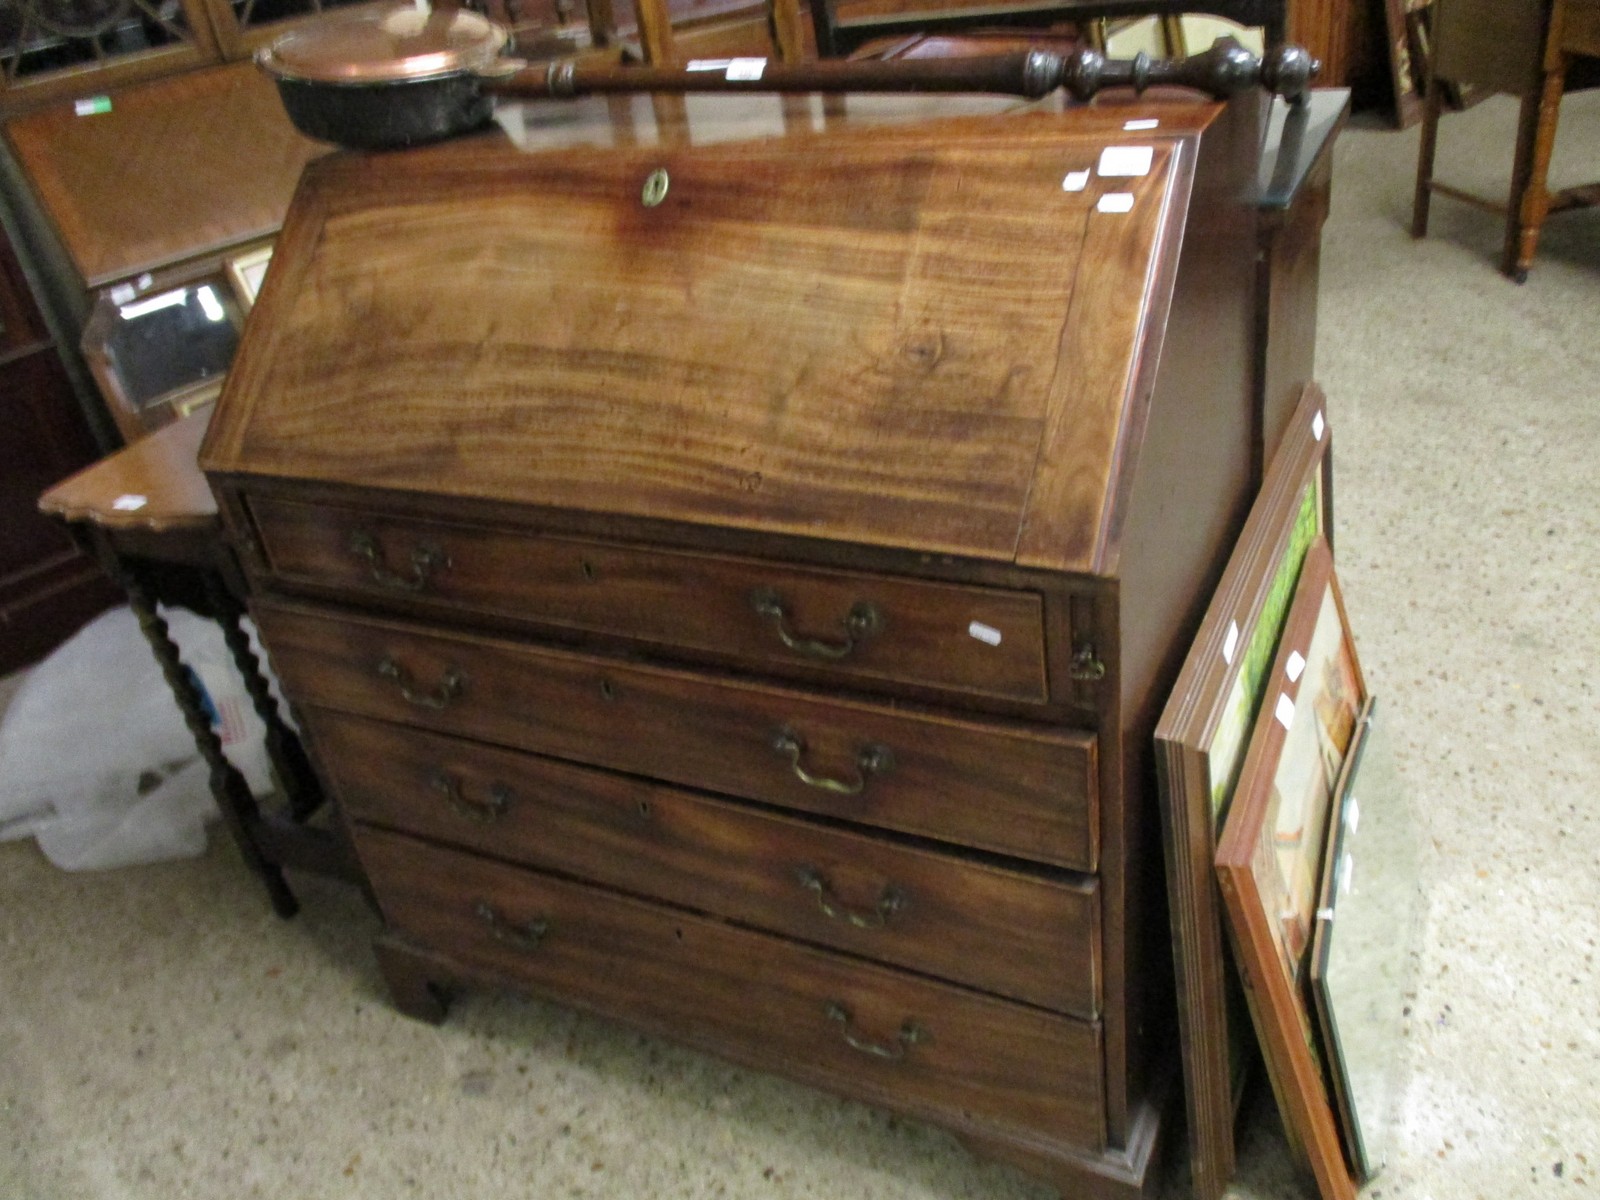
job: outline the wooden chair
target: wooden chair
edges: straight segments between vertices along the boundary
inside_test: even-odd
[[[1439,193],[1507,217],[1501,270],[1520,284],[1526,281],[1545,218],[1551,213],[1600,203],[1600,183],[1551,193],[1546,180],[1564,92],[1600,83],[1600,0],[1528,0],[1512,5],[1503,0],[1439,0],[1419,155],[1412,233],[1418,239],[1427,234],[1432,194]],[[1521,107],[1509,197],[1503,204],[1439,182],[1434,177],[1437,135],[1446,89],[1452,85],[1520,96]]]

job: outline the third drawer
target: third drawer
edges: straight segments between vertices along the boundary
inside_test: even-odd
[[[1023,873],[962,856],[934,852],[641,780],[359,718],[315,710],[308,713],[316,747],[332,772],[337,794],[350,817],[648,896],[800,939],[817,942],[1058,1011],[1086,1017],[1097,1016],[1097,887],[1093,877]]]

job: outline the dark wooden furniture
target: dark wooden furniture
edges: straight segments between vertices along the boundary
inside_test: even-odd
[[[1501,270],[1520,284],[1526,281],[1544,222],[1549,213],[1590,206],[1600,200],[1600,183],[1550,193],[1546,182],[1565,90],[1600,83],[1600,0],[1544,0],[1510,5],[1493,0],[1438,0],[1434,34],[1435,50],[1424,113],[1412,231],[1419,238],[1427,234],[1432,197],[1436,192],[1506,216],[1506,228]],[[1439,122],[1445,107],[1442,83],[1520,96],[1521,108],[1509,196],[1503,205],[1435,180],[1434,167]]]
[[[115,599],[115,592],[61,530],[37,514],[33,504],[42,487],[94,460],[97,450],[63,365],[4,228],[0,226],[0,676],[38,660]]]
[[[1305,386],[1313,382],[1322,230],[1330,211],[1334,143],[1350,112],[1350,93],[1342,88],[1311,91],[1304,105],[1292,106],[1280,100],[1273,106],[1254,193],[1258,236],[1255,368],[1258,385],[1258,428],[1254,443],[1255,479],[1263,480],[1267,464],[1283,439]]]
[[[1067,23],[1086,23],[1108,18],[1169,17],[1186,13],[1220,16],[1246,26],[1262,28],[1268,45],[1282,45],[1287,31],[1286,0],[1050,0],[1044,3],[971,5],[943,4],[914,8],[895,1],[851,6],[861,10],[858,15],[840,15],[837,0],[811,0],[810,12],[817,51],[823,57],[846,56],[870,42],[919,34],[943,34],[967,30],[1022,29],[1047,29]]]
[[[254,616],[387,919],[379,960],[401,1008],[438,1020],[449,988],[492,985],[552,995],[733,1058],[930,1120],[1080,1196],[1147,1192],[1176,1060],[1150,732],[1254,489],[1257,175],[1265,102],[1252,95],[1225,107],[1171,92],[1078,108],[981,98],[699,98],[687,126],[640,121],[640,107],[593,100],[537,111],[519,148],[497,134],[408,153],[330,156],[308,170],[201,455],[252,586]]]
[[[130,441],[211,399],[221,378],[214,373],[210,390],[183,389],[152,403],[130,394],[106,349],[106,333],[120,309],[185,284],[211,282],[217,295],[227,294],[227,259],[269,242],[279,227],[303,165],[329,148],[301,136],[287,120],[272,81],[247,62],[117,90],[109,98],[110,110],[81,116],[71,102],[61,102],[7,122],[3,131],[48,224],[45,232],[57,239],[89,317],[84,354],[123,438]]]
[[[204,415],[181,420],[55,485],[39,499],[39,510],[65,525],[77,542],[125,592],[210,773],[210,785],[224,820],[248,865],[262,879],[276,913],[292,917],[299,907],[281,872],[287,866],[359,880],[342,834],[304,824],[322,804],[322,794],[297,737],[285,724],[240,621],[243,615],[242,578],[220,529],[215,501],[196,463],[196,452],[208,420]],[[230,764],[205,712],[205,703],[156,605],[181,604],[218,622],[254,707],[266,726],[267,750],[286,802],[284,814],[263,811],[240,772]]]

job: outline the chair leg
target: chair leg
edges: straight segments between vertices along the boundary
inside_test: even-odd
[[[1504,271],[1519,283],[1525,282],[1535,254],[1542,226],[1549,212],[1548,172],[1556,134],[1567,66],[1565,59],[1559,56],[1554,69],[1547,71],[1536,104],[1532,97],[1524,105],[1533,108],[1531,147],[1525,175],[1518,177],[1522,193],[1513,192],[1510,219],[1516,230],[1508,229]]]
[[[805,57],[803,29],[797,0],[769,0],[768,20],[770,36],[780,62],[802,62]]]
[[[1435,164],[1438,128],[1443,106],[1441,81],[1435,78],[1430,67],[1421,131],[1411,233],[1414,238],[1424,238],[1427,233],[1431,207],[1432,186]]]

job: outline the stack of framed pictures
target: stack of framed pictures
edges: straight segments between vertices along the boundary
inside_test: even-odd
[[[1313,385],[1302,394],[1155,732],[1191,1158],[1191,1176],[1196,1200],[1219,1200],[1233,1174],[1235,1116],[1249,1053],[1250,1021],[1225,946],[1223,922],[1213,863],[1227,808],[1243,767],[1248,744],[1303,563],[1313,543],[1331,530],[1331,439],[1322,392]]]
[[[1383,852],[1365,841],[1361,856],[1375,866],[1358,898],[1351,886],[1360,819],[1354,791],[1370,739],[1373,707],[1351,635],[1330,551],[1331,443],[1322,393],[1312,385],[1302,396],[1155,732],[1194,1186],[1198,1200],[1220,1200],[1233,1171],[1235,1116],[1255,1033],[1293,1151],[1311,1169],[1323,1200],[1354,1200],[1358,1182],[1374,1173],[1394,1080],[1386,1072],[1399,1057],[1403,979],[1412,941],[1394,937],[1396,915],[1415,897],[1415,873],[1396,860],[1404,804],[1389,782],[1368,771],[1381,812]],[[1372,938],[1362,931],[1388,919],[1392,936]]]

